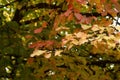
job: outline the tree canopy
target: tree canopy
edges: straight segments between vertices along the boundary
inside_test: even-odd
[[[119,19],[120,15],[120,0],[0,0],[0,68],[0,80],[94,80],[119,80],[120,78],[120,31],[120,23]],[[116,23],[113,25],[113,21]]]

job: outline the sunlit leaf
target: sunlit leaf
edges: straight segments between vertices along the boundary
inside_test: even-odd
[[[56,50],[55,52],[55,56],[61,56],[61,53],[64,51],[62,50]]]
[[[51,57],[51,53],[45,53],[44,56],[46,58],[50,58]]]
[[[46,50],[34,50],[32,54],[29,56],[32,57],[39,56],[47,52]]]
[[[83,30],[86,30],[91,28],[93,26],[89,25],[85,25],[81,24],[83,25],[81,26]]]

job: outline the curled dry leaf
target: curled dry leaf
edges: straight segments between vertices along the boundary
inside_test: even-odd
[[[46,50],[34,50],[32,54],[29,56],[32,57],[39,56],[47,52]]]

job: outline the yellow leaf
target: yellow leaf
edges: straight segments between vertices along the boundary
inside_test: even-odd
[[[63,50],[56,50],[55,52],[55,56],[61,56],[61,52],[63,52]]]
[[[79,43],[80,42],[76,39],[73,39],[71,43],[75,45],[78,45]]]
[[[32,54],[29,56],[32,57],[39,56],[45,53],[46,52],[48,51],[45,50],[34,50]]]
[[[86,30],[91,28],[93,26],[89,25],[85,25],[81,24],[83,25],[81,26],[83,30]]]
[[[94,26],[90,29],[93,31],[97,31],[100,30],[98,26],[99,25],[92,25]]]
[[[50,58],[51,57],[51,53],[45,53],[44,56],[46,58]]]
[[[74,35],[78,38],[83,38],[81,39],[87,38],[87,34],[83,32],[77,32],[79,33],[74,33]]]

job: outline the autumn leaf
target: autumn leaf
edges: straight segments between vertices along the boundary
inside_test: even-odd
[[[59,16],[56,16],[55,21],[54,19],[53,30],[54,30],[58,27],[59,23]]]
[[[86,5],[85,4],[87,3],[86,0],[77,0],[78,3]]]
[[[70,9],[68,9],[64,14],[66,17],[70,15],[71,12],[72,14],[72,10]]]
[[[117,3],[118,0],[110,0],[112,1],[110,2]]]
[[[80,20],[84,17],[82,15],[78,13],[74,13],[74,17],[75,16],[77,20]]]
[[[96,31],[100,30],[98,25],[93,25],[91,29],[92,31]]]
[[[48,23],[45,21],[42,23],[42,27],[45,28],[46,28]]]
[[[35,29],[34,32],[36,34],[41,33],[43,29],[42,27]]]
[[[55,56],[61,56],[61,52],[63,52],[63,50],[56,50],[55,52]]]
[[[29,48],[36,48],[37,49],[42,47],[45,46],[45,43],[41,41],[36,41],[38,42],[35,42],[29,45]]]
[[[69,4],[68,7],[68,9],[73,9],[73,4]]]
[[[45,46],[43,47],[48,48],[52,48],[53,44],[54,46],[54,41],[52,40],[48,40],[44,42]]]
[[[97,53],[101,53],[101,54],[107,51],[105,50],[108,50],[108,46],[107,43],[103,42],[105,41],[100,41],[96,40],[92,42],[93,47],[92,52],[92,53],[96,54]]]
[[[65,30],[69,30],[69,28],[67,27],[61,26],[57,28],[56,29],[55,31]]]
[[[86,34],[83,32],[77,32],[79,33],[74,33],[75,37],[77,38],[81,38],[86,37]]]
[[[71,42],[72,44],[77,45],[79,44],[79,41],[76,39],[72,39]]]
[[[93,26],[89,25],[86,25],[82,24],[82,26],[81,26],[83,30],[86,30],[91,28]]]
[[[73,20],[73,14],[70,14],[67,19],[69,21]]]
[[[51,53],[45,53],[44,56],[46,58],[50,58],[51,57]]]
[[[30,56],[31,57],[39,56],[47,52],[46,50],[38,50],[36,48]]]

